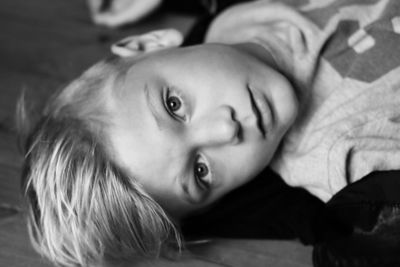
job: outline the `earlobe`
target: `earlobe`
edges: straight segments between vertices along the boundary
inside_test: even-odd
[[[183,41],[183,37],[181,33],[174,29],[165,29],[163,30],[159,30],[140,35],[128,37],[112,45],[111,49],[112,53],[118,56],[123,57],[127,57],[136,56],[145,53],[180,46]]]

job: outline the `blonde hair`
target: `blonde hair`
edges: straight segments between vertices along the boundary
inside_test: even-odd
[[[104,130],[108,125],[105,106],[106,88],[117,84],[118,79],[126,70],[127,63],[115,58],[97,64],[51,99],[40,120],[35,126],[25,130],[29,122],[26,115],[24,100],[20,101],[18,114],[21,132],[25,132],[25,165],[23,173],[23,188],[28,202],[28,226],[32,243],[41,254],[57,264],[65,266],[85,266],[115,260],[130,260],[140,258],[157,258],[170,247],[181,248],[180,236],[174,224],[161,207],[148,195],[134,178],[129,176],[114,163],[107,152]]]

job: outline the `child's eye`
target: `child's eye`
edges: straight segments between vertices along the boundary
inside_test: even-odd
[[[202,189],[205,190],[209,189],[209,188],[211,184],[211,179],[210,175],[211,175],[210,171],[206,163],[204,161],[203,163],[200,157],[196,160],[196,161],[194,165],[194,174],[197,184],[199,184]]]
[[[185,102],[180,94],[177,90],[172,90],[168,89],[165,99],[165,105],[168,112],[170,114],[175,117],[178,117],[179,119],[186,120],[186,111]]]
[[[170,111],[174,113],[179,110],[182,104],[179,98],[174,96],[172,96],[167,99],[167,106]]]

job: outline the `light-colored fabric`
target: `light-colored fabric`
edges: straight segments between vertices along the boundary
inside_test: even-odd
[[[374,171],[400,169],[400,0],[324,0],[280,1],[276,3],[264,0],[242,5],[226,12],[214,23],[208,35],[208,41],[215,41],[219,38],[226,42],[255,41],[263,45],[274,54],[284,73],[293,79],[303,105],[297,121],[289,131],[270,166],[290,185],[303,187],[324,201],[328,201],[332,196],[348,184],[358,180]],[[232,16],[236,16],[233,27],[229,26]]]

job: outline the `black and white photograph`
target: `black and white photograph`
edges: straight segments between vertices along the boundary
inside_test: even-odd
[[[400,1],[395,0],[0,0],[0,267],[396,267],[400,266]]]

